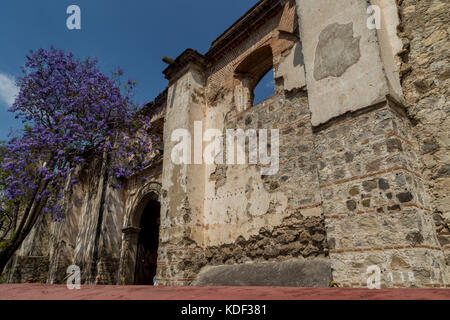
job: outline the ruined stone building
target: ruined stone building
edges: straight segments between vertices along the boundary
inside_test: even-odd
[[[130,176],[121,190],[113,189],[100,175],[96,166],[80,173],[81,181],[71,192],[70,201],[73,205],[63,223],[53,223],[44,217],[9,264],[8,282],[23,282],[30,278],[50,283],[65,283],[68,265],[79,265],[84,283],[125,284],[152,284],[155,274],[159,285],[260,285],[327,286],[334,281],[341,286],[366,287],[368,266],[378,266],[381,270],[381,282],[384,287],[450,287],[450,157],[449,52],[450,3],[445,0],[261,0],[215,40],[204,54],[188,48],[163,71],[169,88],[144,110],[153,117],[153,131],[164,138],[151,164],[141,176]],[[174,131],[182,127],[195,135],[195,125],[201,122],[201,129],[279,129],[279,171],[274,175],[261,174],[262,164],[175,164],[170,157],[176,142],[171,138]],[[254,104],[254,89],[262,77],[271,69],[274,75],[275,90],[273,96]],[[370,27],[376,9],[380,8],[380,29]]]

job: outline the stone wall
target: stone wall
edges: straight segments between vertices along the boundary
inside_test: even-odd
[[[10,263],[8,271],[8,282],[27,282],[30,277],[35,281],[57,284],[64,283],[67,278],[67,268],[72,265],[80,266],[82,283],[89,284],[131,284],[134,277],[135,254],[130,256],[126,254],[137,246],[137,239],[122,250],[123,239],[128,240],[123,230],[128,227],[139,227],[141,212],[136,212],[136,208],[145,206],[146,200],[143,196],[151,192],[159,192],[159,189],[151,190],[147,187],[155,183],[160,185],[162,168],[160,163],[155,163],[140,175],[131,177],[125,182],[123,189],[115,189],[111,187],[111,181],[106,182],[103,197],[102,193],[102,180],[100,164],[94,161],[90,166],[78,172],[76,176],[80,181],[67,193],[66,204],[74,206],[66,212],[64,221],[52,221],[52,216],[43,216],[26,239],[20,249]],[[130,263],[134,266],[130,269],[125,266]]]
[[[292,214],[297,213],[306,218],[321,216],[321,203],[317,178],[317,160],[313,155],[312,127],[309,122],[309,111],[307,101],[306,92],[299,90],[293,93],[288,93],[288,98],[283,94],[278,94],[241,113],[236,114],[236,108],[232,108],[225,118],[224,135],[228,129],[234,130],[239,128],[245,131],[252,129],[269,131],[275,129],[280,130],[279,169],[275,175],[261,175],[261,166],[248,164],[244,165],[218,165],[211,169],[207,182],[205,221],[206,227],[206,242],[208,246],[233,243],[240,236],[247,238],[260,234],[260,228],[271,229],[277,226],[283,226],[282,221]],[[247,139],[247,152],[249,148]]]
[[[49,264],[49,258],[46,256],[15,256],[12,260],[11,270],[9,274],[7,279],[8,283],[46,283],[48,278]]]
[[[169,67],[169,105],[167,111],[165,128],[166,150],[172,150],[174,143],[169,141],[173,130],[181,128],[189,130],[193,139],[196,135],[194,121],[202,121],[202,129],[217,129],[223,132],[225,150],[227,130],[267,129],[270,135],[272,128],[280,131],[280,148],[279,171],[274,175],[262,175],[260,165],[246,164],[209,164],[173,165],[170,158],[171,152],[165,153],[163,184],[163,203],[162,216],[165,226],[161,230],[164,243],[160,256],[159,271],[161,284],[169,285],[190,284],[202,267],[214,265],[254,264],[258,262],[278,262],[298,257],[307,259],[326,258],[328,253],[318,180],[317,161],[313,153],[313,137],[304,78],[304,70],[301,55],[301,45],[293,32],[296,25],[294,1],[282,1],[282,9],[271,17],[243,42],[229,50],[205,71],[195,67],[193,61],[181,66],[192,54],[187,51],[177,59],[178,70],[174,71]],[[267,51],[269,47],[269,66],[274,65],[277,94],[257,105],[252,106],[250,97],[255,81],[266,70],[258,69],[262,58],[267,65]],[[244,110],[239,110],[235,86],[243,85],[246,93]],[[244,81],[236,76],[237,67],[241,71],[249,71],[252,75]],[[196,80],[195,74],[203,74],[206,82]],[[224,162],[227,157],[227,150],[223,155]],[[195,182],[195,191],[189,184]],[[200,203],[197,195],[202,195]]]
[[[450,21],[450,5],[449,1],[415,0],[398,1],[401,24],[399,28],[399,35],[403,41],[402,62],[402,84],[407,104],[407,110],[414,126],[413,133],[419,144],[419,153],[424,166],[421,172],[424,178],[431,197],[432,212],[436,222],[439,240],[446,254],[446,264],[450,266],[450,134],[450,105],[449,101],[450,73],[449,59],[450,45],[449,29]]]
[[[418,158],[418,146],[413,137],[410,122],[402,110],[388,104],[371,107],[363,113],[354,115],[335,123],[316,134],[316,154],[320,162],[319,176],[328,238],[333,269],[334,280],[346,286],[366,286],[366,271],[369,266],[376,265],[382,269],[382,282],[385,287],[406,286],[423,286],[436,283],[445,283],[445,262],[435,232],[430,206],[430,201],[420,171],[420,162]],[[406,280],[403,283],[401,272]]]
[[[260,165],[202,165],[200,172],[205,179],[196,178],[204,193],[203,211],[195,212],[195,239],[189,236],[193,229],[186,228],[185,248],[179,247],[179,252],[190,252],[192,256],[180,253],[174,261],[170,257],[171,277],[176,280],[178,266],[184,280],[177,283],[187,284],[202,266],[218,265],[230,271],[236,265],[288,260],[297,257],[309,259],[329,256],[334,280],[345,286],[366,286],[367,268],[374,265],[381,267],[383,287],[443,286],[448,283],[443,249],[438,240],[432,216],[434,199],[425,176],[414,120],[404,110],[405,68],[401,66],[398,54],[405,56],[395,29],[402,30],[394,1],[372,1],[382,7],[383,30],[369,30],[366,23],[368,2],[346,0],[345,5],[326,0],[281,1],[281,8],[277,13],[267,14],[266,20],[237,44],[223,40],[240,27],[239,22],[218,39],[206,55],[212,61],[209,69],[202,71],[208,80],[201,87],[200,102],[206,94],[203,107],[203,129],[217,128],[225,133],[227,129],[280,129],[280,171],[272,177],[259,174]],[[255,106],[251,106],[254,79],[267,67],[267,46],[271,49],[277,94]],[[179,62],[187,59],[184,53],[177,60],[178,66],[169,66],[166,76],[184,72]],[[439,226],[440,240],[446,235],[446,227]],[[178,197],[175,193],[169,191],[165,198]],[[187,107],[186,112],[199,112],[198,104],[194,110]],[[216,57],[219,44],[223,53]],[[435,38],[442,41],[441,31]],[[252,63],[261,63],[260,69]],[[260,1],[261,6],[270,1]],[[445,166],[439,170],[445,174]],[[294,35],[299,31],[300,39]]]
[[[157,161],[140,176],[129,177],[122,190],[112,189],[102,174],[100,161],[80,176],[84,178],[72,191],[68,201],[74,205],[63,224],[42,223],[25,242],[11,274],[15,281],[23,281],[30,275],[40,279],[47,271],[49,283],[63,282],[68,264],[80,265],[84,283],[133,284],[140,216],[150,196],[161,196],[161,219],[157,277],[161,285],[188,285],[253,284],[327,286],[331,279],[342,286],[365,287],[368,266],[380,266],[383,287],[448,287],[450,282],[449,165],[448,48],[449,2],[436,0],[341,0],[262,0],[215,41],[205,56],[188,48],[164,72],[170,86],[158,103],[159,125],[164,121],[164,154],[158,154]],[[203,152],[206,144],[197,145],[196,137],[212,127],[225,135],[229,129],[279,130],[279,170],[273,175],[261,174],[264,165],[247,163],[250,145],[247,140],[246,164],[207,164],[194,155],[196,148]],[[172,152],[177,143],[171,136],[178,129],[187,129],[192,139],[190,164],[173,162]],[[252,90],[264,72],[274,68],[275,95],[253,106]],[[367,7],[372,3],[382,7],[382,30],[367,29]],[[41,265],[48,258],[48,271]]]

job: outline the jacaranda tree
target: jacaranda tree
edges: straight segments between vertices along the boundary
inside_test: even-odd
[[[119,187],[123,178],[141,170],[148,165],[147,156],[152,147],[152,136],[150,132],[150,122],[132,101],[132,93],[136,83],[130,80],[125,83],[119,82],[123,73],[119,68],[110,78],[99,71],[96,59],[79,60],[71,53],[66,53],[53,47],[49,50],[40,49],[28,55],[22,76],[18,82],[20,90],[18,96],[9,111],[14,112],[24,123],[24,131],[9,140],[2,151],[1,186],[0,221],[3,221],[3,227],[0,231],[0,275],[9,260],[35,225],[40,214],[52,214],[56,220],[62,219],[66,210],[63,199],[66,191],[77,181],[73,174],[75,169],[88,163],[96,157],[102,160],[102,172],[113,178],[115,187]]]

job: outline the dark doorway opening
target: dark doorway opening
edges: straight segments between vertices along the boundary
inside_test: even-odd
[[[150,200],[147,204],[142,214],[140,224],[140,231],[138,239],[136,265],[135,278],[134,285],[154,285],[156,274],[158,255],[159,236],[160,216],[160,202],[156,200]]]

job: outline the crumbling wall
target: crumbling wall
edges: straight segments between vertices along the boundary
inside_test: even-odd
[[[7,278],[8,283],[45,283],[47,282],[49,267],[49,261],[48,256],[28,256],[18,255],[13,258],[12,264],[12,268],[9,272],[8,279]]]
[[[296,24],[294,3],[286,1],[281,12],[268,20],[237,47],[233,48],[212,67],[207,83],[207,105],[205,115],[206,127],[223,130],[224,144],[223,161],[227,160],[226,139],[227,130],[267,130],[270,154],[270,136],[272,128],[280,131],[280,148],[279,171],[274,175],[261,175],[262,165],[248,164],[249,140],[246,141],[246,164],[215,164],[206,166],[205,188],[203,260],[205,265],[236,265],[246,263],[255,264],[261,262],[272,262],[277,263],[295,258],[315,260],[319,257],[327,258],[328,253],[317,170],[317,160],[314,155],[313,138],[305,81],[301,45],[294,33]],[[239,111],[233,87],[239,83],[234,71],[241,62],[252,63],[246,58],[263,46],[270,46],[273,56],[273,63],[276,85],[276,94],[260,103],[245,110]],[[262,61],[253,61],[256,65]]]
[[[35,226],[30,233],[25,239],[21,246],[13,256],[8,264],[6,272],[6,280],[10,283],[23,283],[31,281],[34,282],[46,283],[49,269],[49,257],[50,245],[52,242],[51,226],[52,222],[52,216],[41,214],[37,221]]]
[[[95,177],[96,162],[93,162],[90,170],[80,172],[83,178],[78,183],[74,185],[68,197],[68,203],[73,205],[73,208],[67,211],[63,221],[54,222],[51,227],[52,239],[50,246],[50,267],[49,271],[48,282],[52,284],[56,284],[63,283],[67,275],[66,271],[69,266],[74,264],[74,257],[77,244],[77,237],[82,226],[80,224],[83,211],[87,208],[86,202],[90,195],[94,193],[97,185]],[[85,269],[83,265],[81,270],[82,274]]]
[[[111,186],[111,181],[107,181],[104,190],[104,196],[102,197],[102,184],[101,169],[99,161],[94,161],[87,167],[77,172],[76,177],[78,181],[67,194],[66,205],[71,208],[66,211],[64,221],[51,221],[52,217],[48,216],[37,224],[34,231],[30,234],[15,258],[12,262],[13,271],[9,278],[9,282],[26,282],[29,278],[54,284],[64,283],[67,278],[67,268],[71,265],[80,266],[82,283],[107,284],[118,284],[120,277],[120,264],[122,252],[123,230],[130,217],[124,213],[130,213],[136,205],[136,196],[148,183],[147,179],[157,182],[161,182],[161,164],[148,169],[140,175],[134,176],[127,180],[122,189],[116,189]],[[135,256],[131,257],[127,256],[133,265],[129,270],[122,270],[126,277],[130,278],[134,277]],[[133,245],[137,246],[137,239]]]
[[[307,249],[300,244],[289,249],[288,245],[296,240],[303,231],[312,237],[299,221],[314,221],[319,233],[321,221],[321,202],[317,176],[317,160],[313,155],[312,127],[309,122],[309,113],[306,92],[299,90],[286,98],[284,93],[276,95],[241,113],[237,113],[236,108],[232,108],[225,118],[224,130],[240,128],[245,131],[249,129],[262,130],[280,129],[280,148],[279,171],[274,175],[261,175],[261,166],[248,164],[244,165],[217,165],[212,168],[206,185],[205,206],[205,247],[211,246],[216,247],[232,245],[241,237],[251,242],[265,243],[264,248],[255,248],[255,245],[244,246],[243,257],[237,256],[234,261],[239,261],[243,258],[271,258],[295,256],[299,255],[299,249],[305,250],[305,256],[311,256],[310,249],[317,255],[326,255],[326,246],[313,244]],[[287,231],[285,235],[288,240],[281,243],[284,247],[281,255],[276,237],[283,238],[283,230]],[[290,230],[298,232],[294,238],[288,235]],[[229,259],[215,257],[213,261],[226,261]],[[294,222],[287,217],[295,217]],[[261,249],[265,254],[259,253]]]
[[[63,221],[54,223],[52,227],[53,240],[51,245],[49,283],[62,283],[67,276],[66,269],[71,265],[76,265],[80,267],[81,273],[81,278],[83,283],[95,283],[95,276],[97,272],[96,263],[94,263],[93,251],[98,249],[98,241],[95,240],[99,231],[99,212],[102,200],[104,202],[106,198],[102,198],[102,192],[103,178],[101,175],[101,160],[98,159],[91,162],[89,165],[79,169],[73,178],[79,180],[72,188],[68,194],[66,199],[68,208]]]
[[[164,130],[164,155],[162,178],[160,244],[159,248],[158,278],[159,283],[166,285],[183,285],[188,284],[193,280],[195,269],[184,266],[195,264],[198,259],[197,253],[201,251],[200,246],[203,240],[203,196],[204,166],[200,164],[194,164],[195,158],[194,148],[196,131],[194,123],[202,120],[203,116],[204,99],[203,94],[204,77],[201,71],[189,65],[183,74],[170,83]],[[189,133],[189,141],[185,141],[189,146],[188,154],[181,152],[188,159],[179,159],[173,148],[182,141],[172,141],[173,132],[180,129]],[[202,149],[200,145],[200,153]]]
[[[320,161],[319,174],[334,280],[348,286],[366,286],[367,266],[376,265],[382,270],[382,286],[445,286],[448,281],[442,249],[437,239],[430,213],[430,195],[424,185],[419,148],[413,133],[414,122],[405,115],[399,74],[405,74],[404,67],[399,71],[397,54],[405,54],[398,47],[399,39],[393,31],[399,20],[395,18],[395,5],[390,1],[365,1],[346,0],[342,3],[328,0],[297,0],[301,40],[305,59],[307,89],[315,135],[316,154]],[[382,5],[382,30],[367,28],[367,8],[371,3]],[[314,14],[320,10],[320,19]]]
[[[393,0],[341,0],[271,1],[281,7],[266,15],[257,10],[247,17],[258,16],[249,34],[238,33],[231,39],[232,27],[219,40],[219,47],[203,56],[188,49],[181,60],[168,67],[169,86],[165,113],[163,169],[158,164],[144,174],[161,185],[161,224],[157,276],[159,283],[165,285],[262,283],[259,277],[243,279],[242,275],[258,272],[272,279],[270,284],[326,285],[330,278],[344,286],[366,287],[367,267],[374,265],[381,267],[383,287],[449,286],[450,234],[449,219],[450,197],[448,90],[449,85],[448,48],[449,3],[442,0],[397,0],[401,18],[397,19]],[[23,248],[28,256],[16,260],[21,272],[12,274],[21,281],[30,275],[39,279],[46,272],[45,261],[49,255],[49,282],[60,283],[65,277],[68,264],[81,266],[83,283],[129,283],[134,275],[138,229],[136,212],[150,188],[137,177],[130,178],[123,190],[114,190],[104,183],[99,166],[93,163],[86,180],[74,187],[70,202],[74,205],[63,222],[33,233]],[[264,129],[280,131],[280,170],[274,175],[261,175],[261,165],[174,164],[171,158],[175,143],[170,134],[177,129],[187,129],[195,140],[194,121],[202,121],[202,129]],[[269,47],[273,58],[276,94],[257,105],[238,109],[235,89],[243,79],[234,71],[257,50]],[[368,4],[381,5],[384,30],[369,30],[366,25]],[[272,276],[283,271],[299,273],[299,279]],[[312,283],[306,279],[316,267],[319,271]],[[45,244],[39,247],[33,241],[38,233]],[[32,274],[28,265],[35,266],[40,274]],[[242,31],[244,24],[238,21],[236,29]],[[220,273],[228,274],[227,279],[220,280]]]
[[[414,124],[414,136],[420,144],[420,157],[424,165],[421,173],[425,180],[426,185],[432,197],[431,201],[432,211],[437,227],[439,241],[445,252],[447,263],[450,267],[450,129],[450,105],[449,101],[450,71],[449,61],[450,41],[448,27],[450,23],[450,5],[449,1],[427,0],[397,0],[401,21],[398,33],[403,42],[402,61],[402,85],[407,103],[407,111]]]
[[[67,210],[63,220],[54,221],[52,215],[42,215],[18,251],[11,264],[12,268],[12,277],[8,279],[11,282],[27,282],[29,277],[50,283],[62,283],[67,276],[67,267],[74,264],[74,257],[77,251],[83,251],[84,246],[80,246],[78,238],[80,233],[84,232],[89,233],[86,225],[81,224],[83,213],[88,217],[94,201],[92,195],[97,194],[98,188],[98,171],[99,173],[98,161],[93,161],[89,166],[79,171],[75,176],[80,180],[68,193],[65,200],[66,206],[73,205],[73,208]],[[78,265],[81,266],[83,282],[86,278],[86,270],[90,259],[88,255],[85,261],[77,261]],[[45,274],[37,275],[38,271]],[[92,237],[95,233],[93,232],[89,235]]]
[[[369,266],[378,265],[382,272],[382,285],[386,287],[405,286],[423,286],[436,283],[445,284],[445,263],[435,232],[430,207],[430,201],[420,171],[420,162],[418,158],[418,146],[414,139],[410,122],[402,110],[392,105],[380,105],[369,108],[361,113],[344,118],[317,132],[316,139],[316,154],[320,162],[319,173],[328,240],[333,269],[334,281],[346,286],[366,286],[366,271]]]

